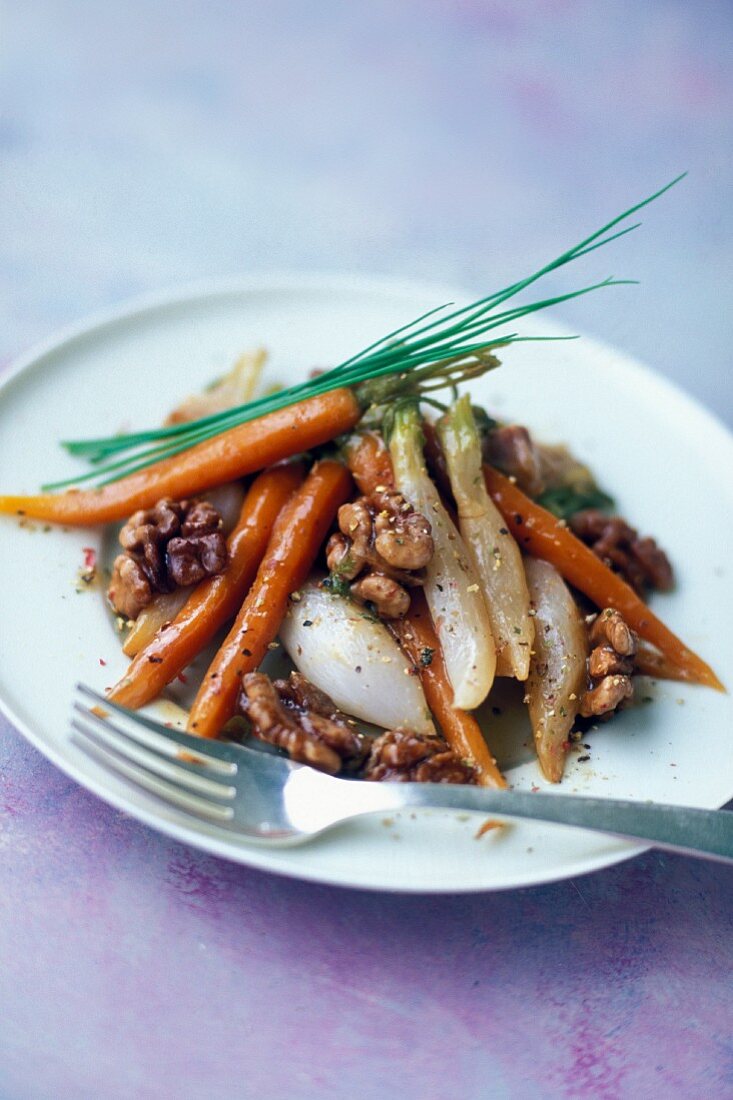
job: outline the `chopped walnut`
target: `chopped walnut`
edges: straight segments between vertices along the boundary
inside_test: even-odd
[[[572,530],[581,540],[591,547],[594,553],[611,568],[620,574],[637,592],[642,592],[646,587],[663,591],[671,589],[674,583],[672,567],[664,551],[660,549],[651,537],[640,538],[637,531],[618,516],[609,517],[597,509],[588,509],[577,513],[569,519]]]
[[[327,565],[331,573],[336,574],[343,579],[348,581],[354,579],[363,567],[363,561],[359,560],[352,553],[352,545],[350,539],[340,533],[333,533],[328,541],[326,549],[326,557]]]
[[[328,568],[348,580],[352,580],[359,574],[371,558],[376,556],[372,549],[373,537],[372,515],[367,503],[367,498],[362,497],[351,503],[341,506],[338,513],[339,532],[334,534],[327,545],[326,553]]]
[[[189,586],[198,583],[206,577],[221,573],[226,567],[228,559],[227,554],[226,541],[221,531],[212,533],[171,539],[167,547],[166,556],[169,580],[176,586]]]
[[[312,711],[326,718],[343,720],[343,716],[331,698],[299,672],[292,670],[288,680],[279,680],[275,682],[275,686],[281,698],[291,707]]]
[[[430,523],[424,516],[414,510],[401,493],[388,490],[374,495],[373,500],[375,505],[374,528],[375,539],[374,547],[380,559],[395,569],[410,571],[419,570],[430,562],[434,549]]]
[[[584,717],[597,717],[609,715],[625,701],[633,697],[632,675],[638,639],[618,611],[607,607],[597,615],[590,626],[589,639],[592,648],[588,661],[589,687],[580,700],[579,714]]]
[[[633,661],[627,658],[620,657],[617,651],[610,644],[600,644],[592,650],[588,660],[588,673],[592,680],[596,681],[610,675],[622,673],[629,676],[633,670]]]
[[[589,640],[592,646],[608,643],[620,657],[631,657],[635,655],[638,641],[637,636],[627,624],[620,612],[612,608],[606,608],[595,617],[589,632]]]
[[[115,610],[129,619],[135,619],[158,593],[167,593],[179,586],[189,586],[224,570],[229,560],[219,512],[206,501],[175,501],[165,498],[152,508],[134,513],[120,531],[119,540],[124,552],[114,562],[108,597]]]
[[[370,754],[362,774],[365,779],[375,781],[428,782],[471,784],[477,783],[475,769],[456,755],[444,742],[435,737],[422,736],[403,730],[395,730],[384,733],[373,742]]]
[[[286,751],[292,759],[315,767],[330,774],[358,768],[366,755],[367,743],[365,736],[351,726],[327,696],[298,673],[292,672],[289,680],[272,682],[263,672],[245,674],[239,702],[240,710],[249,721],[255,736]]]
[[[293,759],[332,774],[344,771],[372,781],[384,780],[475,784],[475,769],[457,756],[438,737],[426,737],[402,730],[388,731],[371,742],[348,721],[329,697],[298,672],[292,672],[288,680],[271,681],[263,672],[245,674],[239,702],[240,711],[248,720],[255,736],[285,751]]]
[[[625,701],[633,698],[633,685],[630,677],[622,675],[610,675],[603,678],[598,685],[584,693],[579,712],[582,717],[595,717],[608,716],[613,712]]]
[[[410,606],[410,596],[404,587],[392,578],[376,572],[372,572],[365,575],[352,584],[351,591],[358,601],[373,605],[378,615],[387,619],[400,619],[406,615]]]
[[[144,608],[152,602],[155,592],[142,566],[129,554],[120,554],[114,561],[108,595],[110,602],[118,614],[129,620],[135,620]]]
[[[401,618],[409,608],[409,596],[405,588],[423,583],[419,573],[430,560],[434,550],[430,522],[408,503],[402,494],[393,490],[383,489],[344,505],[339,509],[338,520],[340,531],[332,536],[327,546],[327,563],[330,571],[350,582],[364,574],[351,591],[359,601],[373,603],[379,614],[386,618]]]
[[[415,571],[427,565],[433,554],[433,543],[430,523],[408,503],[402,494],[394,490],[385,489],[341,506],[338,517],[339,528],[344,536],[350,540],[352,553],[356,560],[379,567],[400,571]]]

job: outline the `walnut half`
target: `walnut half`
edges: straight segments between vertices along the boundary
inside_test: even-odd
[[[402,618],[411,605],[407,588],[423,581],[418,572],[430,561],[434,549],[430,522],[409,504],[401,493],[384,488],[342,506],[338,514],[339,533],[332,535],[327,547],[327,563],[330,571],[348,581],[355,581],[350,590],[358,601],[372,604],[383,618]]]
[[[135,619],[157,594],[170,592],[179,586],[189,586],[224,570],[229,560],[220,513],[209,502],[200,500],[175,502],[165,497],[152,508],[134,513],[120,531],[119,540],[124,552],[115,559],[108,597],[115,610],[129,619]]]

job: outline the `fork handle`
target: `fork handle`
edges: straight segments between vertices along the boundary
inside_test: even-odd
[[[453,808],[488,812],[510,817],[527,818],[598,831],[625,839],[644,842],[657,848],[693,856],[706,858],[733,864],[733,812],[652,803],[514,791],[497,791],[474,787],[443,784],[389,784],[396,787],[394,808],[409,807]]]

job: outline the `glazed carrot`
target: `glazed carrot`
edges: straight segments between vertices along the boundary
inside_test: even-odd
[[[410,611],[404,620],[394,622],[392,626],[400,642],[419,673],[427,703],[436,718],[449,745],[458,756],[471,760],[478,769],[480,785],[502,789],[507,786],[485,741],[478,723],[470,713],[453,707],[453,689],[447,675],[439,642],[435,632],[424,596],[419,589],[413,591]]]
[[[346,443],[345,454],[348,467],[360,492],[365,495],[370,495],[380,485],[394,489],[394,478],[390,454],[381,436],[373,431],[366,431],[352,435]]]
[[[220,628],[237,613],[253,581],[279,513],[303,479],[302,464],[275,467],[260,474],[251,486],[243,504],[238,522],[228,539],[229,563],[224,573],[206,579],[198,585],[174,620],[159,630],[150,643],[137,654],[124,676],[110,692],[110,699],[131,709],[137,709],[154,699],[195,657],[212,639]]]
[[[511,481],[492,467],[484,466],[484,475],[488,491],[522,550],[550,562],[568,582],[580,590],[600,608],[612,607],[621,612],[630,627],[659,650],[671,665],[678,669],[682,678],[724,691],[724,686],[711,668],[660,621],[627,583],[611,570],[580,540],[551,514],[529,498]]]
[[[670,680],[680,682],[695,682],[695,678],[688,669],[682,669],[675,665],[661,652],[644,641],[640,639],[634,661],[634,671],[639,674],[657,679]]]
[[[359,403],[350,389],[338,389],[321,394],[235,427],[191,448],[98,489],[32,496],[0,496],[0,512],[27,516],[68,525],[88,525],[122,520],[138,509],[151,507],[164,496],[182,499],[274,464],[293,455],[329,441],[354,427],[361,414]]]
[[[216,737],[234,711],[242,677],[259,666],[276,635],[287,609],[289,597],[306,579],[339,506],[347,500],[352,488],[351,478],[346,468],[336,461],[326,460],[315,465],[306,480],[279,515],[256,576],[232,628],[205,675],[190,714],[188,730],[203,737]]]

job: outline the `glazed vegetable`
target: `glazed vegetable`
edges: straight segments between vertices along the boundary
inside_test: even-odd
[[[456,504],[460,532],[485,596],[491,628],[496,648],[498,674],[525,680],[529,670],[530,652],[534,638],[534,625],[529,613],[529,597],[520,552],[500,513],[488,495],[482,475],[481,443],[467,393],[454,403],[438,424],[438,432],[448,469],[452,494]]]
[[[404,620],[397,620],[390,625],[418,673],[429,706],[437,720],[446,739],[455,753],[473,762],[478,771],[480,785],[505,787],[505,782],[487,745],[480,728],[471,714],[454,706],[452,686],[447,673],[440,643],[436,634],[423,592],[418,588],[412,590],[410,611]],[[369,496],[382,484],[393,487],[394,478],[391,460],[380,437],[374,433],[364,433],[351,439],[346,449],[349,466],[361,492]]]
[[[187,587],[177,587],[173,592],[157,594],[151,603],[143,609],[133,622],[125,638],[122,648],[126,656],[133,658],[152,642],[159,630],[174,620],[186,604],[195,589],[187,585]]]
[[[640,637],[654,645],[680,673],[682,678],[724,691],[724,686],[709,665],[690,649],[660,621],[628,584],[610,569],[583,543],[552,515],[529,498],[510,481],[493,468],[484,466],[484,474],[488,491],[522,550],[552,563],[567,581],[581,591],[600,608],[611,607],[619,611],[629,625]]]
[[[435,731],[419,679],[412,675],[411,665],[384,624],[347,597],[335,595],[311,582],[301,588],[297,602],[293,601],[280,629],[280,639],[298,670],[332,699],[340,709],[354,717],[386,729],[400,728],[432,736]]]
[[[205,675],[190,714],[188,730],[204,737],[216,737],[234,712],[242,676],[258,667],[276,636],[286,612],[289,596],[303,584],[311,569],[338,508],[348,498],[352,485],[351,477],[344,466],[330,459],[315,465],[306,480],[279,515],[256,576],[232,628]]]
[[[441,501],[438,490],[428,474],[422,452],[422,437],[419,414],[415,404],[406,403],[395,409],[389,445],[393,465],[396,486],[414,508],[428,518],[432,526],[435,553],[426,568],[425,595],[444,656],[446,669],[454,691],[454,705],[463,709],[472,709],[480,705],[490,690],[496,666],[496,654],[484,597],[464,543]]]
[[[237,613],[255,576],[278,515],[303,479],[302,464],[276,467],[259,475],[250,488],[241,510],[239,521],[228,541],[229,563],[226,571],[203,581],[192,593],[186,590],[188,598],[185,606],[160,629],[139,652],[125,675],[110,693],[110,699],[134,710],[151,701],[181,672],[214,637],[219,629]]]
[[[411,607],[406,619],[393,623],[393,629],[418,672],[428,704],[438,722],[447,742],[457,755],[472,762],[477,769],[480,785],[491,787],[505,787],[506,783],[497,766],[475,718],[464,710],[454,707],[452,688],[446,671],[442,653],[423,594],[418,590],[412,593]]]
[[[411,608],[405,620],[396,620],[390,625],[418,673],[429,705],[453,751],[461,757],[472,761],[477,768],[480,785],[505,787],[505,782],[497,767],[476,720],[468,712],[453,706],[453,689],[447,673],[440,643],[434,629],[423,593],[418,587],[411,591]],[[350,440],[346,450],[349,466],[361,492],[367,495],[374,493],[380,485],[394,487],[394,478],[390,456],[380,436],[367,432]]]
[[[528,707],[538,759],[545,777],[551,782],[559,782],[563,773],[569,733],[574,722],[586,680],[586,660],[588,653],[587,632],[578,608],[562,578],[555,568],[545,561],[528,557],[525,562],[527,581],[533,606],[536,612],[536,634],[527,687]]]
[[[390,489],[394,487],[394,477],[390,455],[382,436],[373,431],[363,431],[350,436],[345,445],[344,452],[347,464],[360,493],[368,496],[375,492],[379,486]]]
[[[313,397],[294,406],[245,423],[213,437],[182,453],[173,455],[149,467],[98,489],[25,497],[0,496],[0,512],[19,514],[69,525],[88,525],[125,519],[137,509],[151,507],[165,496],[180,500],[263,468],[328,441],[352,428],[361,415],[359,403],[350,390],[340,389]]]
[[[172,411],[165,421],[166,425],[172,425],[191,422],[223,411],[250,401],[254,398],[258,383],[267,359],[267,352],[263,347],[243,353],[238,359],[231,370],[201,392],[190,395]]]

